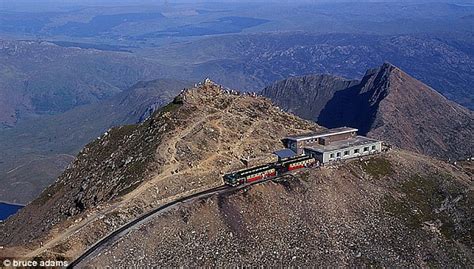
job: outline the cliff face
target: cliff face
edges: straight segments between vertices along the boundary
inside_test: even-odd
[[[300,91],[312,92],[319,91],[327,92],[326,96],[332,94],[332,98],[325,97],[309,103],[305,95],[273,94],[277,92],[293,92],[295,87],[290,83],[280,81],[280,85],[289,85],[276,91],[269,87],[263,94],[269,96],[278,105],[283,104],[285,108],[326,127],[352,126],[358,128],[362,134],[385,140],[399,147],[445,159],[451,158],[458,159],[472,156],[474,151],[474,123],[474,113],[448,100],[426,85],[408,75],[398,68],[387,63],[379,68],[369,70],[359,83],[352,83],[346,89],[322,87],[316,90],[311,87],[305,87],[299,82]],[[298,106],[299,102],[304,105]]]
[[[461,158],[474,156],[474,113],[448,100],[432,89],[419,81],[412,78],[398,68],[391,67],[389,79],[389,88],[387,96],[380,101],[379,110],[369,133],[371,137],[385,137],[397,145],[407,149],[442,158]]]
[[[301,117],[308,119],[317,119],[322,110],[329,100],[331,100],[336,92],[356,85],[358,81],[345,79],[340,77],[328,75],[307,75],[309,76],[295,77],[286,80],[280,81],[264,89],[261,94],[273,100],[277,100],[278,105],[282,108]]]

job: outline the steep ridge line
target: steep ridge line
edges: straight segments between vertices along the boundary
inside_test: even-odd
[[[303,118],[308,119],[328,128],[347,126],[359,129],[359,134],[386,141],[397,147],[445,160],[464,160],[473,156],[474,146],[472,140],[474,115],[472,111],[449,100],[431,87],[417,80],[396,66],[386,62],[380,67],[367,70],[366,74],[359,81],[352,81],[335,76],[317,75],[289,78],[267,87],[262,91],[262,95],[271,98],[275,104],[287,111],[292,112]]]

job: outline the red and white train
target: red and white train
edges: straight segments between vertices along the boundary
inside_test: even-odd
[[[237,171],[224,175],[224,182],[229,185],[234,186],[252,182],[263,179],[277,176],[282,174],[286,172],[312,166],[316,164],[316,160],[310,156],[302,155],[304,156],[297,156],[285,159],[280,161],[246,169]]]

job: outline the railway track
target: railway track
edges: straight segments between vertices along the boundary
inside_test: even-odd
[[[234,187],[224,185],[210,189],[187,196],[178,199],[158,207],[140,216],[117,229],[101,239],[89,248],[80,256],[69,264],[66,268],[75,268],[96,252],[108,246],[117,239],[124,235],[136,226],[137,226],[147,221],[166,210],[178,205],[190,202],[194,200],[211,197],[213,195],[221,193],[225,193],[242,189],[254,185],[278,178],[279,176],[276,177],[268,178]]]

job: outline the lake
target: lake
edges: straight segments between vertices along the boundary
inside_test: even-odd
[[[10,216],[14,214],[20,209],[24,206],[18,205],[9,204],[1,202],[0,203],[0,220],[2,220],[2,221],[6,219]]]

